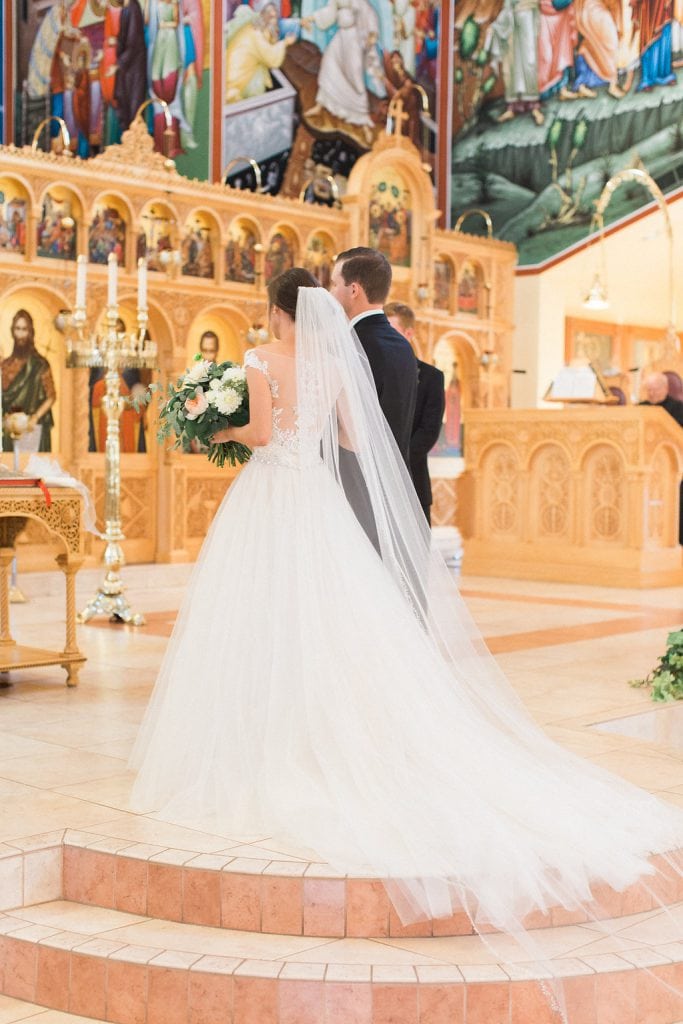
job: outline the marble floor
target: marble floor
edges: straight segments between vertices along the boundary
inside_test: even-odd
[[[67,828],[75,846],[112,853],[125,848],[127,858],[143,857],[169,865],[196,861],[196,866],[267,872],[275,861],[280,874],[303,874],[301,851],[270,848],[267,837],[229,837],[180,828],[126,810],[131,778],[126,761],[191,570],[189,566],[130,566],[124,571],[131,605],[148,617],[147,627],[133,628],[99,619],[79,628],[79,644],[87,657],[78,688],[67,689],[60,667],[14,673],[0,691],[0,887],[20,884],[2,864],[9,864],[26,837],[46,836],[44,847]],[[683,706],[654,706],[645,690],[630,688],[627,680],[647,674],[663,650],[667,633],[683,621],[683,588],[645,591],[463,577],[460,588],[490,647],[530,712],[558,743],[683,807]],[[11,607],[12,631],[19,643],[50,647],[62,644],[62,578],[56,574],[26,574],[20,581],[29,602]],[[470,963],[484,970],[491,958],[469,938],[386,940],[381,964],[401,972],[432,959],[423,943],[440,941],[440,965]],[[0,1024],[35,1018],[43,1024],[67,1024],[86,1019],[9,996],[0,996]],[[155,927],[140,916],[127,920],[115,909],[82,914],[84,934],[117,929],[125,942]],[[642,932],[648,942],[672,942],[665,920],[652,913],[624,921],[622,949],[635,948]],[[44,914],[24,911],[20,921],[26,928],[51,925],[80,931],[80,925],[67,922],[65,906],[56,902],[46,887],[44,898],[22,902],[45,903]],[[612,955],[603,938],[578,924],[559,937],[562,956],[585,945],[588,953]],[[100,579],[99,571],[89,570],[78,575],[78,606],[85,605]],[[276,954],[290,961],[312,960],[302,933]],[[364,953],[360,944],[374,940],[341,938],[338,943],[355,942],[354,963],[378,963],[376,950]],[[229,955],[260,956],[257,949],[283,937],[259,935],[251,951]],[[189,931],[164,944],[165,950],[188,950]],[[216,955],[229,956],[228,936],[214,947]],[[207,927],[196,953],[209,952]],[[336,962],[328,950],[320,960]],[[162,944],[156,932],[150,941],[155,946]],[[101,919],[118,913],[119,920]]]

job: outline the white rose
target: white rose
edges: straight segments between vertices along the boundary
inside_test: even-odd
[[[217,393],[215,405],[220,414],[228,416],[232,414],[238,410],[242,403],[241,396],[232,388],[227,387]]]
[[[196,360],[186,373],[185,378],[185,383],[196,384],[208,379],[209,373],[210,362],[205,360]]]
[[[215,378],[210,381],[209,388],[212,392],[221,389],[221,380]]]

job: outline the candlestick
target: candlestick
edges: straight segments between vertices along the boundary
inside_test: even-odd
[[[116,254],[112,252],[108,257],[108,283],[107,306],[111,309],[115,309],[117,304],[117,284],[118,262]]]
[[[145,256],[138,259],[138,310],[147,310],[147,264]]]
[[[76,290],[76,301],[75,299],[76,308],[80,309],[85,308],[86,302],[86,286],[87,264],[87,259],[85,255],[80,255],[77,257]]]

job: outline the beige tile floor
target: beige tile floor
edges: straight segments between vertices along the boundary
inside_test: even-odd
[[[201,833],[128,812],[127,799],[132,777],[125,764],[167,641],[162,629],[137,629],[101,624],[79,627],[79,642],[88,659],[78,689],[66,689],[61,668],[14,673],[9,686],[0,689],[0,843],[68,828],[103,837],[103,847],[111,848],[111,839],[150,845],[149,855],[163,858],[165,849],[244,857],[245,862],[296,859],[306,851],[270,848],[267,837],[230,837]],[[647,591],[469,578],[462,581],[462,591],[483,634],[502,645],[498,660],[531,713],[560,744],[683,806],[683,755],[675,736],[683,733],[683,725],[653,728],[653,715],[677,715],[679,708],[656,708],[645,691],[629,688],[628,679],[648,673],[662,651],[670,624],[652,625],[653,616],[674,621],[683,604],[683,588]],[[12,608],[12,633],[23,643],[50,646],[62,643],[62,579],[56,574],[26,574],[20,582],[30,602]],[[132,566],[124,571],[133,608],[151,613],[178,609],[190,570],[188,566]],[[129,943],[170,946],[162,924],[102,910],[73,922],[76,930],[115,931]],[[666,921],[662,915],[641,915],[620,929],[621,956],[645,942],[666,943]],[[556,934],[557,955],[568,958],[579,947],[583,958],[610,954],[603,935],[578,925]],[[420,961],[425,939],[374,942],[372,963],[400,968]],[[82,1019],[0,997],[0,1024],[38,1017],[42,1024],[64,1024]],[[457,961],[471,947],[471,971],[481,968],[481,953],[463,939],[447,939],[439,948],[443,964]],[[315,961],[310,940],[286,938],[282,954],[292,964]],[[79,911],[47,906],[32,909],[29,921],[46,924],[51,914],[59,914],[59,928],[66,927],[63,915]],[[79,574],[78,605],[86,603],[100,578],[98,570]],[[257,955],[264,936],[247,936],[243,956]],[[328,963],[337,957],[322,942],[319,955]],[[432,941],[424,969],[438,952]],[[218,954],[226,937],[213,936]],[[619,719],[626,721],[628,735],[619,732]],[[201,948],[207,954],[208,929]],[[614,723],[601,731],[600,722]]]
[[[468,578],[461,585],[473,615],[487,638],[508,637],[512,648],[496,656],[530,711],[559,743],[679,803],[683,803],[683,758],[671,737],[671,726],[653,732],[652,715],[677,713],[653,706],[645,692],[628,687],[627,680],[650,670],[663,647],[669,626],[650,627],[637,614],[677,613],[683,606],[683,588],[642,591],[531,582]],[[126,808],[131,776],[125,764],[168,638],[151,630],[100,624],[79,627],[79,642],[88,659],[78,689],[66,689],[62,669],[42,669],[13,674],[10,687],[0,689],[0,841],[68,827],[120,838],[209,853],[227,848],[223,837],[205,835],[131,814]],[[62,637],[62,582],[58,574],[26,574],[20,582],[30,602],[11,607],[14,637],[26,643],[59,644]],[[129,597],[134,608],[147,613],[178,609],[191,567],[183,566],[129,566],[125,571]],[[78,575],[78,603],[83,605],[99,581],[99,571],[91,570]],[[598,729],[596,722],[626,719],[628,735]],[[610,622],[633,619],[631,631],[609,635]],[[568,642],[558,642],[558,631],[571,628]],[[530,646],[524,646],[531,622],[535,634]],[[607,630],[607,635],[593,636],[597,624]]]

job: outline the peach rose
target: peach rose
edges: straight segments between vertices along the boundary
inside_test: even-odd
[[[201,388],[196,388],[195,397],[186,399],[184,405],[187,420],[196,420],[201,414],[205,412],[209,404],[208,399]]]

